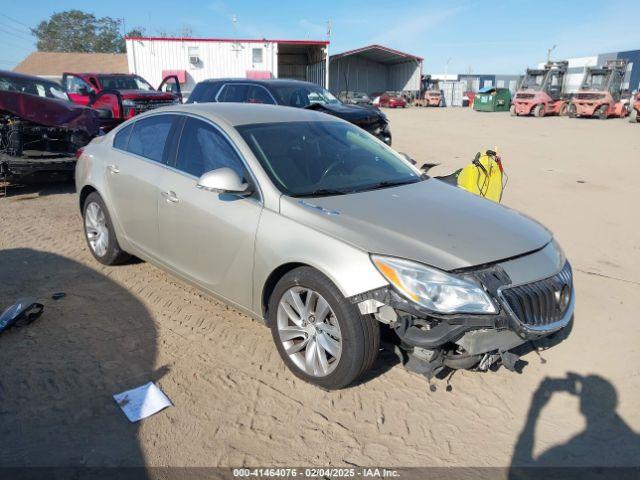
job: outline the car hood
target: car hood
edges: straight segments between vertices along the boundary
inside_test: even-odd
[[[31,122],[45,126],[65,128],[71,130],[83,131],[92,136],[98,135],[100,126],[100,120],[97,112],[93,109],[64,100],[48,98],[19,92],[5,91],[0,91],[0,111],[5,111]]]
[[[337,196],[302,199],[282,196],[280,208],[283,215],[371,253],[382,254],[410,259],[445,270],[451,270],[490,263],[534,251],[543,247],[552,239],[551,233],[538,223],[520,213],[435,179],[430,179],[417,183],[365,192]]]
[[[341,104],[314,104],[312,108],[338,117],[351,123],[358,125],[366,125],[376,123],[382,121],[387,122],[385,115],[374,107],[339,103]]]

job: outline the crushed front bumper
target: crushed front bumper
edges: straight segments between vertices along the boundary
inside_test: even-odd
[[[406,299],[390,287],[383,288],[352,297],[362,313],[372,313],[381,321],[390,325],[407,347],[432,351],[457,345],[468,355],[475,356],[491,352],[506,352],[526,342],[545,338],[571,326],[573,318],[575,299],[571,266],[558,252],[552,242],[539,251],[513,260],[469,270],[459,273],[473,278],[483,286],[499,308],[498,314],[466,314],[444,315],[429,311]]]
[[[67,178],[72,177],[75,169],[76,159],[74,155],[66,156],[34,157],[29,158],[21,157],[14,157],[0,153],[0,177],[5,178],[11,181],[35,181],[44,179],[48,180],[58,178]]]

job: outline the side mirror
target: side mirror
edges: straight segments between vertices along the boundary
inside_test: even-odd
[[[204,173],[199,179],[197,183],[197,188],[220,193],[250,194],[249,184],[243,182],[239,175],[233,170],[227,167],[221,168]]]

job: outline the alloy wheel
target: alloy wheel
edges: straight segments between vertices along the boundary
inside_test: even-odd
[[[277,317],[277,327],[280,340],[286,353],[294,364],[309,376],[322,377],[329,375],[337,367],[342,351],[342,334],[335,314],[326,299],[316,291],[305,287],[297,286],[289,289],[283,294],[278,304]]]
[[[106,217],[104,212],[100,205],[96,202],[92,202],[87,205],[85,212],[85,230],[89,245],[96,256],[103,257],[107,252],[109,241],[109,232],[106,223]]]

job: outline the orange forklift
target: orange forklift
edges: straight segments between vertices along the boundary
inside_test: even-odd
[[[628,62],[626,59],[607,60],[603,67],[587,67],[580,89],[572,98],[568,113],[571,118],[582,117],[596,117],[603,120],[611,117],[624,118],[630,113],[630,93],[624,90],[623,84]]]
[[[568,66],[568,61],[558,61],[556,62],[547,62],[542,69],[527,69],[525,77],[516,95],[510,110],[511,116],[521,116],[532,115],[539,117],[554,115],[565,115],[568,107],[568,99],[564,91],[564,83]]]

